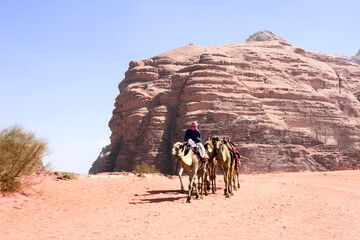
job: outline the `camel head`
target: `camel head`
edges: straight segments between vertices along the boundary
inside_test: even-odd
[[[212,142],[214,149],[215,152],[217,152],[220,148],[222,144],[222,142],[218,137],[214,137],[213,139],[212,137]]]
[[[184,143],[178,142],[176,142],[173,146],[172,150],[171,151],[171,155],[174,156],[181,156],[185,154],[183,152],[185,147]]]

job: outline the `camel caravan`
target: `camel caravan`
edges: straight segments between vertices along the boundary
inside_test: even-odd
[[[184,138],[184,142],[176,142],[172,148],[171,154],[177,158],[180,164],[179,176],[181,188],[181,191],[185,191],[182,179],[183,170],[185,169],[189,176],[189,181],[187,201],[190,204],[192,192],[195,190],[196,198],[203,199],[203,191],[206,196],[211,185],[212,193],[216,194],[216,169],[218,165],[221,170],[224,178],[225,187],[224,192],[225,197],[228,198],[233,194],[233,190],[240,188],[239,173],[239,169],[241,165],[239,152],[234,144],[230,140],[214,137],[210,140],[206,141],[204,145],[200,144],[201,139],[199,130],[197,128],[199,123],[195,122],[192,122],[189,130],[187,130]],[[195,181],[196,177],[198,177],[198,187]]]

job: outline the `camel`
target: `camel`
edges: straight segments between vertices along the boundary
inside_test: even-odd
[[[215,194],[216,192],[216,170],[217,160],[215,154],[213,145],[211,141],[207,141],[206,143],[205,141],[204,147],[209,157],[208,164],[209,176],[211,184],[212,193]]]
[[[234,163],[233,171],[232,175],[233,177],[232,181],[233,179],[233,183],[232,185],[234,190],[237,190],[237,188],[240,188],[239,174],[239,170],[240,166],[238,163],[237,165],[235,161]],[[229,149],[233,149],[233,147],[232,147],[230,142],[228,141],[226,141],[226,144]],[[235,145],[234,146],[235,148]]]
[[[233,182],[234,190],[238,190],[236,189],[240,188],[239,172],[239,167],[236,163],[234,168],[233,175]]]
[[[181,163],[181,167],[179,173],[179,177],[181,186],[181,190],[184,191],[184,187],[182,181],[182,173],[184,169],[185,167],[185,169],[189,175],[189,190],[187,199],[187,203],[190,203],[193,186],[195,186],[196,196],[196,198],[199,198],[199,195],[198,190],[194,181],[199,169],[206,167],[206,163],[200,165],[198,159],[196,155],[185,143],[177,142],[173,145],[171,152],[173,156],[177,157],[180,163]],[[205,172],[207,171],[203,171],[202,179],[204,180],[205,178]],[[203,188],[205,184],[201,184],[201,199],[202,197],[202,188]]]
[[[207,175],[208,163],[204,163],[207,164],[203,167],[199,168],[197,173],[198,181],[200,184],[200,195],[202,200],[202,192],[204,191],[205,196],[209,195],[208,194],[208,190],[207,187],[209,183],[207,179]]]
[[[231,194],[233,196],[232,189],[233,175],[233,171],[235,163],[236,162],[232,160],[229,149],[228,148],[219,138],[213,138],[213,140],[212,140],[215,152],[215,156],[217,157],[218,164],[223,174],[225,186],[224,193],[226,198],[229,198]]]

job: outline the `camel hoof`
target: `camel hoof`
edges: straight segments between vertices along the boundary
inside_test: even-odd
[[[191,202],[190,200],[192,199],[189,197],[188,197],[186,202],[188,203],[192,203]]]
[[[230,198],[230,195],[228,194],[227,193],[225,197],[227,198]]]

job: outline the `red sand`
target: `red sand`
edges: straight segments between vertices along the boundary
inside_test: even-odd
[[[9,196],[0,196],[0,240],[63,239],[71,240],[80,239],[343,239],[360,239],[360,171],[337,171],[339,172],[295,173],[276,173],[252,175],[241,175],[241,188],[228,200],[222,195],[223,181],[218,175],[218,192],[205,197],[201,200],[192,199],[192,203],[186,203],[186,195],[179,192],[180,183],[177,177],[170,178],[158,175],[148,175],[141,177],[132,175],[124,176],[116,176],[102,175],[98,176],[80,175],[77,180],[57,181],[52,177],[47,177],[42,183],[35,186],[33,191],[26,190],[27,195],[16,193]],[[184,176],[186,184],[189,180]]]

